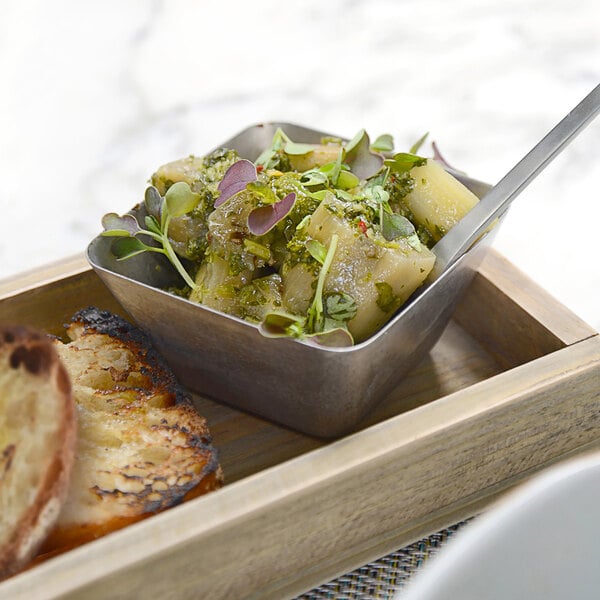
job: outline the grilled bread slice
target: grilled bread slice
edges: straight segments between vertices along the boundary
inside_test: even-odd
[[[44,551],[60,551],[81,544],[193,497],[218,488],[222,483],[222,473],[205,419],[196,412],[187,393],[179,386],[170,370],[141,331],[114,314],[90,307],[76,314],[67,329],[68,343],[56,340],[55,346],[70,375],[79,418],[79,434],[70,492],[55,529],[44,546]]]
[[[76,415],[68,376],[50,340],[41,334],[22,327],[2,327],[0,331],[0,579],[20,570],[34,555],[48,533],[54,526],[67,493],[75,446],[76,426]]]

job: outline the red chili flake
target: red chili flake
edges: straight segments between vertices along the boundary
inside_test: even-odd
[[[256,166],[257,173],[258,172],[262,172],[264,170],[264,166],[259,164],[259,165]]]
[[[362,233],[366,235],[367,233],[367,225],[361,218],[358,223],[358,228],[360,229]]]

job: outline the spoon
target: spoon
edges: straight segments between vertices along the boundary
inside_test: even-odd
[[[434,267],[428,278],[428,282],[434,281],[463,255],[492,223],[500,216],[527,185],[554,159],[582,129],[591,122],[600,110],[600,85],[598,85],[571,111],[482,198],[478,204],[432,248],[437,258]]]

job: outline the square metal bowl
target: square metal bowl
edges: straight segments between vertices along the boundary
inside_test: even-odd
[[[256,325],[165,292],[162,288],[180,282],[165,258],[155,253],[145,253],[124,261],[117,261],[111,252],[111,238],[98,236],[88,245],[87,254],[88,261],[119,302],[137,324],[148,332],[182,383],[194,391],[268,418],[308,434],[321,437],[339,436],[353,430],[368,411],[397,386],[405,373],[419,363],[438,340],[483,256],[491,238],[489,233],[420,294],[418,310],[410,310],[411,300],[380,330],[364,342],[345,348],[318,347],[293,339],[274,339],[262,337]],[[317,143],[326,133],[287,123],[266,123],[249,127],[221,145],[237,150],[242,157],[255,160],[263,148],[269,145],[276,130],[280,126],[294,142]],[[458,175],[477,196],[481,196],[490,188],[486,184]],[[144,210],[143,205],[133,208],[132,213],[143,220]]]

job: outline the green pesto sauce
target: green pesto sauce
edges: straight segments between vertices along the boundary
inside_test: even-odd
[[[375,284],[378,294],[376,302],[378,307],[385,313],[393,312],[401,306],[402,302],[400,298],[395,294],[391,285],[386,282],[376,282]]]

